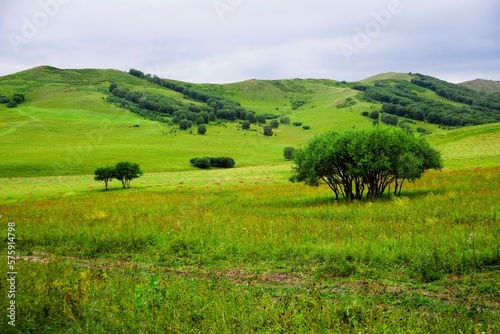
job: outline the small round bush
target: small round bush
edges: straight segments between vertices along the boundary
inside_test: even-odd
[[[205,125],[203,124],[202,124],[198,126],[198,134],[203,135],[205,135],[207,131],[207,129]]]
[[[12,99],[7,105],[8,108],[13,108],[17,107],[18,104],[14,101]]]
[[[265,126],[263,129],[263,134],[266,136],[273,136],[273,130],[271,126]]]
[[[251,125],[250,121],[248,120],[247,120],[243,122],[242,125],[242,129],[247,130],[249,130]]]
[[[290,123],[290,118],[288,116],[284,116],[280,118],[280,123],[287,125],[291,124]]]
[[[203,169],[208,169],[211,167],[210,160],[209,158],[199,158],[197,159],[196,159],[193,165],[198,168]]]
[[[370,118],[375,120],[379,119],[379,115],[381,114],[377,111],[372,111],[369,116]]]
[[[286,147],[285,146],[283,155],[286,160],[292,160],[294,155],[294,151],[295,151],[294,147]]]
[[[209,159],[211,166],[222,168],[230,168],[234,167],[235,163],[234,159],[233,159],[229,157],[211,157],[207,159]]]

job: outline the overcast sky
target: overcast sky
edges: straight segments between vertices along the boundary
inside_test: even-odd
[[[193,82],[227,83],[252,79],[322,78],[352,81],[360,80],[384,72],[419,72],[457,83],[478,78],[500,80],[500,0],[350,0],[72,0],[0,0],[0,76],[42,65],[49,65],[61,68],[112,68],[120,70],[138,69],[161,77]]]

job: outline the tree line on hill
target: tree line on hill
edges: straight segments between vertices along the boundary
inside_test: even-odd
[[[410,83],[432,90],[438,95],[452,101],[469,105],[473,109],[485,112],[500,111],[500,95],[497,93],[492,93],[482,92],[466,87],[446,82],[433,77],[420,74],[415,74],[417,78],[412,79]]]
[[[180,130],[186,130],[190,128],[194,125],[200,125],[219,120],[226,120],[230,121],[241,120],[246,124],[266,124],[268,119],[276,119],[277,115],[263,114],[256,115],[255,112],[234,104],[220,103],[221,100],[217,100],[209,98],[206,104],[197,104],[191,103],[187,104],[175,99],[159,94],[135,91],[128,88],[118,87],[117,83],[111,83],[108,90],[112,95],[107,97],[107,102],[116,104],[137,114],[142,117],[148,118],[152,120],[172,124],[172,123],[179,124]]]
[[[419,121],[424,121],[435,124],[449,126],[460,126],[486,124],[500,121],[500,108],[499,99],[496,94],[488,94],[479,92],[425,76],[419,75],[418,79],[413,79],[411,83],[401,82],[394,85],[379,82],[372,86],[357,84],[352,87],[357,90],[362,91],[366,100],[382,102],[382,112],[393,115]],[[416,91],[423,88],[427,88],[433,90],[439,95],[452,101],[467,104],[461,107],[431,99],[417,94]]]
[[[139,78],[143,79],[167,89],[183,94],[185,98],[201,103],[201,105],[190,105],[190,109],[193,113],[206,112],[210,115],[210,121],[214,121],[217,119],[222,119],[231,121],[240,120],[247,120],[251,123],[256,123],[259,117],[264,117],[264,124],[270,115],[256,115],[255,112],[242,107],[240,103],[219,95],[199,89],[195,89],[187,84],[165,79],[160,79],[157,75],[144,74],[141,70],[130,69],[129,74]],[[194,118],[193,114],[190,118]],[[271,117],[277,117],[273,115]]]

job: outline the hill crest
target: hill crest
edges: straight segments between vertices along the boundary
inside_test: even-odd
[[[483,79],[477,79],[469,81],[468,81],[461,83],[458,85],[463,86],[477,90],[490,93],[500,93],[500,81],[496,81]]]

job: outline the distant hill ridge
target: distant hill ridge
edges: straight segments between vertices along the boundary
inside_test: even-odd
[[[486,80],[478,80],[458,85],[420,74],[387,72],[356,82],[349,82],[324,79],[252,80],[227,84],[198,84],[165,79],[133,69],[127,72],[110,69],[60,69],[50,66],[40,66],[0,78],[0,95],[8,96],[17,93],[25,94],[29,102],[53,104],[56,98],[67,108],[77,101],[85,100],[84,105],[92,105],[90,98],[110,94],[109,85],[114,82],[122,91],[121,99],[116,98],[107,100],[139,115],[154,120],[172,122],[168,117],[173,117],[174,123],[187,117],[193,122],[201,111],[229,120],[246,120],[246,114],[264,115],[268,118],[308,111],[308,117],[316,112],[318,118],[326,117],[333,109],[359,110],[363,105],[370,109],[378,108],[383,112],[404,118],[448,126],[476,125],[500,121],[500,96],[491,93],[500,83]],[[162,102],[169,100],[173,104],[178,103],[178,112],[174,114],[175,108],[158,115]],[[126,99],[129,91],[132,99]],[[217,119],[212,116],[211,121]]]
[[[467,81],[459,84],[459,85],[489,93],[500,93],[500,81],[487,80],[483,79],[474,79],[476,80]]]

